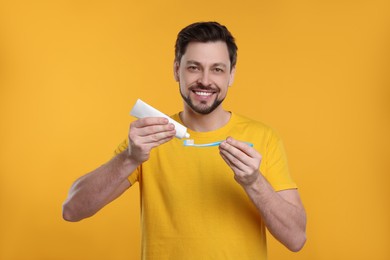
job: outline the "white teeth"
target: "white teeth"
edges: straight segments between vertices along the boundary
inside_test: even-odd
[[[206,92],[194,92],[198,95],[203,96],[208,96],[212,95],[212,93]]]

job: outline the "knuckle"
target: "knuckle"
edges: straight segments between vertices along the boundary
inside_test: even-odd
[[[135,148],[140,149],[142,147],[140,138],[137,135],[133,134],[132,134],[130,138],[129,136],[129,142],[131,145],[132,146],[137,147]]]
[[[148,125],[152,123],[152,118],[146,117],[145,118],[139,119],[143,124]]]
[[[157,125],[155,125],[152,127],[152,131],[156,133],[160,131],[161,131],[161,127]]]
[[[157,142],[161,139],[159,134],[158,133],[151,135],[151,137],[153,142]]]
[[[249,170],[252,172],[254,172],[259,168],[255,165],[251,165],[249,168]]]
[[[233,157],[232,159],[231,157],[231,162],[235,165],[237,165],[239,161],[237,158]]]
[[[151,142],[156,142],[158,140],[156,136],[156,134],[153,134],[149,136]]]
[[[130,123],[130,128],[134,128],[139,127],[140,123],[142,123],[142,119],[137,119],[139,120],[136,120]]]
[[[130,141],[132,141],[134,144],[135,140],[137,140],[137,135],[132,131],[130,131],[128,136]]]

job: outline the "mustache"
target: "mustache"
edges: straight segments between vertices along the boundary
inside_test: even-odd
[[[188,89],[191,90],[199,89],[203,90],[219,90],[219,88],[214,88],[210,86],[206,86],[201,83],[196,83],[198,84],[195,84]]]

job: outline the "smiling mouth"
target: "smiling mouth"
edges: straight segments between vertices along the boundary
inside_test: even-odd
[[[219,88],[210,88],[194,87],[189,89],[188,97],[183,95],[182,91],[179,91],[183,99],[190,108],[195,112],[201,114],[208,114],[212,112],[223,102],[224,98],[218,99],[218,93],[220,92]]]
[[[193,91],[193,93],[195,93],[197,95],[207,97],[208,96],[212,96],[210,95],[214,94],[214,92],[210,92],[200,91]]]

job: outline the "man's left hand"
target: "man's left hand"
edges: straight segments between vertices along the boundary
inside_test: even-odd
[[[260,174],[259,169],[262,157],[254,148],[250,147],[247,143],[236,140],[231,137],[229,137],[219,145],[220,154],[227,164],[230,166],[234,173],[235,180],[243,186],[249,186],[256,181]]]

